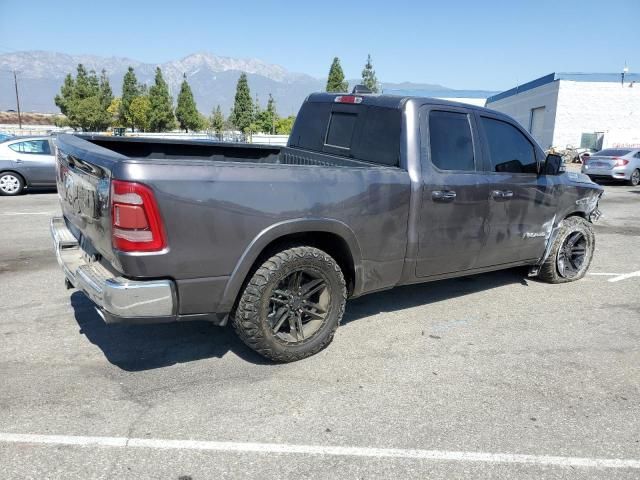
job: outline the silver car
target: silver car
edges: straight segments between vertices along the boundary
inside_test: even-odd
[[[595,181],[599,179],[626,181],[629,185],[636,186],[640,185],[640,148],[613,148],[603,150],[595,153],[586,159],[581,169],[582,173],[586,174]]]
[[[17,137],[0,143],[0,195],[19,195],[25,188],[36,187],[55,187],[55,167],[54,146],[52,138],[45,136],[41,137]]]

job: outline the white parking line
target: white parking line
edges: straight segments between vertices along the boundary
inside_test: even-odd
[[[90,447],[90,446],[120,448],[140,448],[164,450],[182,450],[217,451],[241,453],[276,454],[293,454],[333,456],[391,458],[422,460],[496,463],[519,464],[528,464],[546,466],[594,468],[613,468],[640,469],[640,460],[634,459],[594,458],[475,452],[431,450],[308,445],[206,441],[136,438],[83,436],[49,435],[0,433],[0,443],[62,445]]]
[[[608,282],[616,282],[627,279],[635,277],[640,277],[640,271],[635,271],[637,272],[633,272],[617,276],[614,278],[609,279]]]
[[[622,274],[616,273],[610,273],[592,272],[588,272],[588,275],[601,276],[618,276]]]

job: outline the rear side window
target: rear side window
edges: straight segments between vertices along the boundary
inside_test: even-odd
[[[432,111],[429,115],[429,124],[431,155],[432,163],[438,168],[442,170],[471,171],[475,170],[473,143],[469,121],[467,114],[454,112]]]
[[[518,173],[537,173],[537,165],[533,146],[529,141],[518,129],[506,122],[485,117],[481,117],[481,123],[484,130],[488,146],[491,166],[491,171],[495,172]]]
[[[362,120],[363,122],[361,133],[357,145],[354,146],[354,154],[356,158],[379,164],[391,166],[398,166],[400,153],[401,113],[399,109],[369,107],[367,113]]]
[[[20,153],[39,154],[51,154],[49,143],[47,140],[34,140],[30,141],[26,141],[14,143],[8,146],[13,150]]]
[[[399,109],[387,108],[363,105],[339,105],[323,102],[308,102],[302,105],[289,140],[290,146],[319,152],[323,152],[387,166],[397,166],[399,162],[401,124],[401,113]]]

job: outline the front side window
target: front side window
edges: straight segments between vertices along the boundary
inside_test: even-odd
[[[429,115],[429,124],[431,155],[432,163],[438,168],[442,170],[471,171],[475,170],[473,143],[470,126],[467,114],[462,113],[439,111],[432,111]]]
[[[506,122],[486,117],[481,117],[481,123],[484,130],[489,151],[491,171],[503,173],[537,173],[537,165],[533,146],[527,138],[514,126]]]
[[[24,141],[11,144],[9,147],[13,150],[20,153],[35,154],[47,154],[47,155],[51,153],[49,143],[47,140],[34,140],[30,141]]]

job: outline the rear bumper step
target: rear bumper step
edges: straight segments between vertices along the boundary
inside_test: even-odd
[[[69,283],[85,293],[96,305],[107,323],[125,322],[130,323],[156,323],[176,320],[177,302],[174,282],[169,280],[131,280],[114,274],[98,262],[88,261],[85,254],[62,217],[56,217],[51,220],[50,229],[58,262],[62,268]]]

